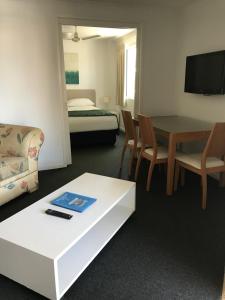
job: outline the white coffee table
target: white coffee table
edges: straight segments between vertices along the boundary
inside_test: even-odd
[[[74,180],[30,206],[4,221],[0,225],[0,273],[17,282],[51,299],[60,299],[79,276],[135,210],[135,183],[123,180],[87,173],[86,173]],[[49,202],[66,191],[73,192],[97,198],[95,203],[82,213],[75,212],[51,205]],[[47,208],[50,208],[73,214],[73,218],[69,220],[51,216],[44,213]]]

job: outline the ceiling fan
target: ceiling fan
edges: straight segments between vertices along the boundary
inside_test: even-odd
[[[63,39],[72,40],[74,42],[79,42],[81,40],[86,40],[96,38],[102,36],[100,35],[93,35],[81,38],[79,37],[77,29],[77,26],[75,26],[75,31],[74,33],[68,32],[63,32]]]

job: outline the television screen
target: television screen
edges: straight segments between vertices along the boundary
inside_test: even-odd
[[[185,89],[185,92],[192,93],[213,95],[216,94],[225,94],[225,51],[221,51],[208,53],[190,56],[187,56],[186,61]]]

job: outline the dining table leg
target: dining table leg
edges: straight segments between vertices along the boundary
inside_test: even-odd
[[[167,189],[166,194],[168,195],[172,195],[173,193],[173,185],[174,173],[175,163],[176,145],[176,135],[172,133],[170,133],[169,137],[168,154],[168,159],[167,176]]]

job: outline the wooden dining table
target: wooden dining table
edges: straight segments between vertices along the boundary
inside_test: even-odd
[[[156,134],[165,137],[168,141],[168,157],[167,178],[167,182],[166,195],[172,195],[173,191],[173,181],[174,175],[175,159],[177,144],[179,144],[191,141],[203,140],[207,140],[213,125],[213,123],[208,122],[183,116],[154,116],[156,117],[151,117]],[[138,119],[134,117],[134,122],[137,127],[138,124]]]

